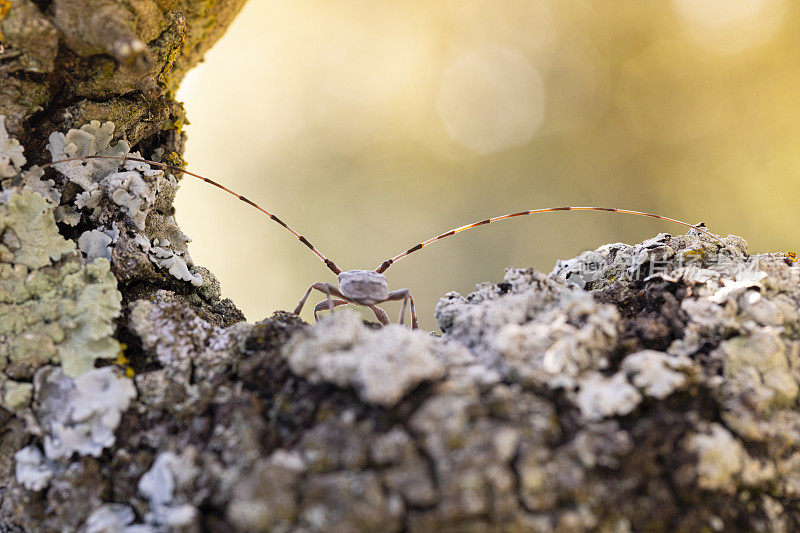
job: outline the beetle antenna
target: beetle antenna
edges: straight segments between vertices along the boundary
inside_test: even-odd
[[[324,255],[304,237],[273,214],[252,201],[215,181],[179,167],[172,165],[157,162],[141,158],[124,156],[88,155],[89,156],[74,157],[51,162],[40,166],[43,169],[62,163],[93,159],[97,159],[118,160],[122,163],[129,161],[144,163],[163,169],[186,174],[201,180],[222,190],[251,206],[257,209],[282,226],[296,237],[324,262],[327,267],[337,275],[341,273],[341,269],[331,260]]]
[[[672,222],[697,230],[718,241],[726,248],[733,251],[738,255],[738,251],[733,250],[719,237],[702,228],[684,221],[649,213],[624,209],[578,206],[580,207],[554,207],[530,210],[498,216],[463,226],[455,228],[417,244],[411,248],[383,262],[374,272],[383,273],[393,264],[403,258],[429,245],[460,232],[497,221],[520,216],[561,211],[595,211],[634,215]]]

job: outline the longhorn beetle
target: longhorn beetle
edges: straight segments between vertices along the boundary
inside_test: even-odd
[[[120,165],[126,161],[145,163],[162,169],[189,175],[219,188],[260,211],[276,222],[291,233],[313,252],[338,277],[338,286],[325,282],[312,283],[293,312],[299,314],[313,289],[325,294],[326,299],[317,304],[314,309],[315,320],[319,321],[318,312],[326,309],[332,311],[336,307],[350,303],[366,306],[371,309],[380,323],[386,326],[389,322],[388,314],[376,305],[388,301],[403,301],[398,323],[403,325],[407,305],[409,303],[413,329],[418,329],[418,324],[413,299],[408,288],[389,291],[384,273],[390,266],[407,256],[440,240],[466,230],[497,221],[527,215],[563,211],[595,211],[642,216],[672,222],[700,231],[736,253],[719,237],[702,228],[683,221],[655,214],[625,209],[583,206],[552,207],[528,210],[494,217],[455,228],[430,238],[417,244],[403,252],[385,260],[374,270],[355,270],[343,271],[331,260],[324,255],[303,236],[273,214],[245,197],[210,179],[175,166],[135,157],[119,156],[91,155],[64,159],[45,164],[40,168],[45,168],[63,163],[96,159],[120,160]]]

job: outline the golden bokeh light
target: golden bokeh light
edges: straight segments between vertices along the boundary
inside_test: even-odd
[[[766,43],[780,26],[786,9],[786,0],[672,0],[676,12],[682,17],[687,31],[694,40],[706,48],[721,54],[734,54]]]
[[[444,70],[437,98],[437,108],[448,134],[453,141],[480,154],[487,154],[523,145],[530,141],[540,126],[544,116],[545,93],[541,76],[523,54],[513,49],[490,46],[468,52],[459,57]]]
[[[179,93],[191,121],[186,156],[190,169],[216,179],[270,209],[345,268],[375,268],[384,259],[446,229],[503,213],[553,205],[599,205],[655,212],[692,222],[705,221],[715,233],[743,235],[755,251],[796,249],[800,190],[800,34],[794,30],[800,6],[784,0],[673,0],[669,2],[594,2],[451,0],[440,2],[341,0],[251,1],[202,65],[188,75]],[[434,329],[433,305],[448,290],[470,291],[477,281],[500,279],[504,266],[532,266],[549,272],[556,260],[613,241],[637,242],[661,231],[679,233],[679,226],[603,214],[568,213],[518,219],[465,232],[412,256],[386,272],[391,288],[411,287],[425,328]],[[190,248],[194,261],[217,273],[224,292],[254,321],[278,309],[292,309],[311,281],[333,281],[329,271],[287,232],[252,209],[203,184],[185,179],[177,203],[177,220],[194,241]],[[400,305],[387,304],[394,321]]]

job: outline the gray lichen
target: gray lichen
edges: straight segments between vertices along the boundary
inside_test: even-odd
[[[612,418],[629,414],[641,403],[642,397],[635,387],[630,384],[623,373],[619,372],[609,377],[598,374],[594,374],[582,379],[574,400],[584,418],[589,421],[599,421],[605,418]]]
[[[136,345],[135,396],[128,405],[107,400],[122,416],[113,441],[99,457],[68,458],[61,453],[54,469],[27,451],[19,461],[28,486],[74,486],[76,474],[107,490],[88,493],[80,510],[60,510],[59,519],[97,532],[115,519],[131,532],[197,528],[202,523],[233,531],[494,530],[542,531],[715,529],[790,530],[800,525],[800,413],[796,407],[800,366],[800,268],[783,254],[738,257],[745,243],[731,236],[725,249],[703,235],[662,236],[636,246],[610,245],[591,253],[597,266],[582,277],[577,260],[565,262],[548,276],[529,269],[507,269],[503,282],[482,284],[470,295],[447,294],[436,309],[443,336],[433,336],[396,326],[374,329],[352,313],[338,311],[311,328],[290,314],[278,314],[265,322],[224,327],[207,321],[181,296],[163,289],[126,307],[125,336]],[[7,499],[37,498],[41,505],[55,496],[14,485]],[[43,405],[35,411],[44,445],[52,428],[42,416],[54,409]],[[27,516],[25,524],[52,524],[48,518]]]
[[[181,232],[172,216],[163,214],[156,207],[163,196],[170,202],[179,184],[174,176],[159,169],[153,169],[147,164],[135,161],[93,159],[54,164],[55,168],[70,181],[79,185],[84,190],[75,197],[74,209],[90,211],[90,219],[100,226],[83,233],[78,243],[87,258],[104,257],[110,259],[113,252],[108,246],[112,243],[98,232],[107,232],[104,228],[119,218],[119,211],[123,213],[129,239],[136,243],[146,258],[178,280],[190,282],[196,288],[203,284],[202,276],[192,271],[187,246],[189,239]],[[115,123],[94,121],[77,129],[71,129],[65,134],[56,132],[51,135],[48,148],[54,161],[84,155],[101,155],[141,157],[138,152],[129,153],[129,146],[123,139],[112,145]],[[141,260],[135,257],[127,259],[135,263]],[[70,216],[67,210],[62,210],[63,217]],[[103,204],[103,199],[108,199],[108,204]]]
[[[152,244],[147,238],[142,235],[138,235],[134,237],[136,243],[148,256],[151,261],[177,279],[190,282],[194,286],[198,287],[203,285],[203,280],[201,275],[191,272],[186,260],[182,257],[184,253],[173,250],[168,247],[172,244],[168,240],[164,239],[163,241],[156,238]]]
[[[134,390],[131,380],[121,376],[147,365],[134,338],[126,360],[117,338],[126,335],[127,317],[120,315],[122,294],[131,302],[165,287],[181,292],[181,298],[211,322],[227,325],[242,317],[231,303],[219,300],[219,286],[208,271],[191,265],[185,238],[173,220],[171,203],[178,180],[140,169],[118,168],[87,178],[83,165],[60,165],[73,180],[36,166],[25,168],[26,159],[41,162],[47,135],[54,130],[81,129],[50,139],[55,158],[94,153],[127,153],[126,143],[143,143],[155,152],[179,158],[185,136],[180,132],[185,120],[181,106],[171,96],[181,77],[222,33],[244,0],[213,2],[145,2],[0,0],[0,39],[3,48],[0,75],[0,402],[0,531],[100,531],[153,532],[163,530],[162,522],[146,521],[150,502],[144,494],[120,495],[129,486],[134,492],[138,481],[151,466],[150,455],[145,452],[117,439],[116,433],[130,430],[126,420],[137,415],[127,408]],[[188,271],[206,283],[199,289],[158,270],[155,262],[132,243],[136,233],[180,257]],[[136,170],[131,180],[102,180],[110,174]],[[116,463],[115,483],[105,477],[110,456]],[[114,357],[126,370],[105,366]],[[96,171],[97,160],[84,166]],[[151,450],[159,447],[159,439],[153,439]],[[187,491],[179,482],[175,491]]]
[[[285,349],[287,361],[292,371],[314,383],[327,382],[342,387],[353,387],[364,402],[391,407],[397,404],[406,393],[422,382],[439,379],[444,374],[444,366],[431,351],[433,341],[431,337],[421,332],[413,332],[402,326],[392,325],[376,330],[366,329],[357,313],[346,311],[336,315],[336,320],[324,321],[305,335],[298,335]]]
[[[17,483],[29,490],[38,491],[47,487],[55,472],[52,463],[47,460],[39,448],[33,445],[30,445],[18,451],[14,454],[15,464],[15,474]]]
[[[135,515],[133,510],[129,505],[113,504],[104,504],[97,508],[87,519],[84,528],[84,533],[153,533],[154,529],[141,525],[132,525],[135,519]]]
[[[154,202],[156,192],[146,184],[139,172],[133,171],[119,172],[106,176],[103,181],[103,185],[112,201],[124,209],[139,231],[144,231],[147,212],[150,205]]]
[[[111,144],[115,127],[111,121],[102,124],[98,121],[94,121],[77,129],[71,129],[65,134],[58,132],[54,132],[50,135],[47,147],[54,162],[70,158],[92,155],[125,156],[131,150],[129,145],[124,139]],[[114,160],[94,159],[67,162],[54,165],[56,169],[71,181],[79,185],[86,191],[90,191],[98,186],[99,181],[113,172],[119,167],[119,162]]]
[[[678,389],[682,388],[688,381],[687,373],[696,368],[691,359],[684,356],[677,356],[653,350],[644,350],[629,355],[624,359],[621,365],[622,370],[626,372],[631,383],[640,389],[647,395],[659,399],[664,399]]]
[[[197,527],[199,512],[193,505],[175,503],[176,477],[184,477],[195,478],[191,473],[191,465],[186,465],[184,459],[171,452],[163,452],[157,456],[152,468],[140,478],[138,485],[138,491],[148,498],[151,511],[144,517],[147,523],[159,529],[170,530],[175,530],[192,526]]]
[[[9,194],[11,190],[19,191],[23,189],[40,194],[52,205],[56,205],[60,202],[61,194],[54,186],[53,180],[41,180],[45,173],[40,167],[35,166],[23,171],[22,167],[28,162],[24,154],[24,148],[16,138],[11,137],[6,128],[5,123],[6,117],[0,113],[0,182],[5,195]]]
[[[394,328],[374,330],[342,312],[311,328],[285,312],[257,324],[238,323],[235,307],[219,301],[219,286],[205,269],[193,267],[170,207],[177,180],[150,168],[66,166],[66,179],[24,166],[23,148],[0,127],[0,224],[0,450],[0,531],[152,532],[170,529],[237,531],[533,531],[800,530],[800,267],[782,254],[758,255],[746,264],[746,242],[729,236],[726,248],[696,232],[675,237],[662,234],[639,245],[610,244],[559,264],[549,277],[528,269],[510,269],[501,283],[483,283],[471,295],[448,294],[437,307],[441,338]],[[183,113],[168,93],[221,33],[243,2],[15,1],[1,28],[8,46],[0,75],[0,109],[10,132],[41,147],[41,129],[81,128],[50,139],[54,159],[85,153],[127,153],[126,141],[180,153]],[[117,339],[129,344],[121,363],[132,380],[107,361],[121,352]],[[110,245],[99,234],[117,226]]]
[[[12,177],[18,174],[22,166],[26,163],[26,159],[23,153],[24,149],[16,139],[10,137],[5,126],[5,117],[0,113],[0,178],[7,178]]]
[[[78,241],[78,247],[84,255],[87,261],[93,261],[98,258],[104,258],[110,261],[112,252],[110,245],[114,242],[114,238],[106,233],[97,229],[88,230],[79,236]]]
[[[104,367],[85,372],[73,379],[58,370],[46,371],[38,378],[36,416],[45,433],[43,442],[45,455],[49,459],[68,459],[72,454],[98,456],[115,442],[114,431],[119,425],[122,413],[126,411],[131,401],[137,394],[131,381],[123,376],[113,367]]]

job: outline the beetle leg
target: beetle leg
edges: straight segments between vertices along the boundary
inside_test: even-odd
[[[414,304],[413,298],[409,293],[409,298],[410,308],[412,323],[412,329],[418,329],[418,322]]]
[[[305,303],[311,292],[314,287],[314,285],[312,284],[301,299],[299,303],[296,307],[294,311],[294,314],[299,315]]]
[[[331,298],[331,295],[330,284],[326,284],[324,288],[324,290],[326,297],[327,307],[331,315],[332,314],[334,313],[334,309],[336,306],[333,302]]]
[[[387,300],[388,301],[404,300],[403,301],[400,313],[399,324],[404,325],[404,317],[407,305],[410,301],[412,324],[412,329],[418,329],[418,324],[413,299],[410,293],[409,289],[399,289],[389,293]]]
[[[314,311],[314,316],[316,321],[319,322],[318,312],[326,309],[332,312],[333,308],[341,305],[345,305],[349,303],[349,301],[336,299],[332,300],[327,300],[327,299],[320,302],[315,306]]]
[[[321,282],[323,283],[315,283],[310,286],[294,311],[294,314],[299,315],[304,305],[312,290],[316,289],[326,295],[329,300],[331,295],[343,298],[344,297],[336,286],[329,283]]]
[[[389,325],[390,321],[386,312],[382,309],[373,304],[370,308],[374,313],[379,322],[383,325]]]

